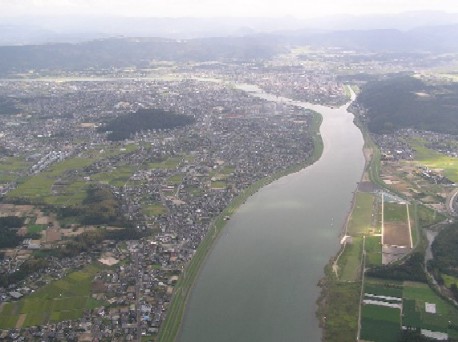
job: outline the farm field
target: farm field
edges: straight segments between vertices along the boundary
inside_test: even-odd
[[[179,156],[175,157],[172,157],[160,162],[151,162],[147,164],[147,168],[150,169],[173,169],[177,168],[181,161],[182,161],[183,157]]]
[[[371,304],[362,304],[361,311],[361,325],[360,338],[363,340],[380,342],[398,341],[401,331],[401,313],[400,308],[389,307],[387,306]],[[400,304],[402,296],[402,289],[399,284],[393,284],[383,281],[372,280],[368,279],[364,286],[364,298],[381,302],[379,303],[387,302]],[[376,299],[372,296],[381,296],[395,298],[400,300]]]
[[[438,296],[428,285],[420,283],[409,282],[405,282],[403,291],[404,307],[403,325],[421,328],[439,332],[448,333],[451,338],[458,338],[458,309]],[[429,313],[425,311],[426,303],[435,305],[436,313]]]
[[[411,220],[413,219],[408,208],[408,204],[402,203],[385,202],[383,204],[383,217],[384,221],[383,228],[383,263],[387,263],[398,259],[410,251],[413,246],[411,242],[411,226],[412,228]]]
[[[21,158],[15,157],[6,157],[0,159],[0,184],[4,184],[8,182],[14,181],[18,179],[18,173],[26,170],[30,166],[28,162]]]
[[[48,322],[55,322],[63,320],[75,319],[82,316],[84,310],[94,308],[102,304],[91,297],[91,290],[92,280],[95,275],[101,268],[97,265],[90,265],[80,271],[71,273],[62,279],[53,282],[43,287],[35,292],[16,302],[4,303],[1,308],[0,315],[0,329],[5,329],[23,327],[44,324]]]
[[[44,230],[47,229],[47,225],[41,224],[29,224],[27,228],[28,233],[40,233]]]
[[[400,325],[413,328],[426,329],[434,332],[445,333],[451,338],[458,338],[458,309],[438,296],[427,284],[412,282],[400,282],[383,280],[372,278],[365,279],[364,287],[365,299],[374,299],[373,295],[398,298],[402,298],[402,316],[399,309],[379,305],[367,304],[363,304],[361,308],[362,318],[362,325],[360,335],[363,340],[386,342],[395,341],[400,337]],[[427,304],[434,304],[435,313],[425,311]],[[385,299],[385,301],[392,303],[400,303],[400,301],[393,299]]]
[[[387,307],[379,305],[365,304],[362,307],[361,319],[362,329],[361,327],[360,338],[363,340],[378,342],[382,342],[397,341],[399,338],[401,329],[400,322],[400,309]]]
[[[85,151],[78,156],[70,158],[52,165],[47,169],[39,174],[35,175],[29,177],[19,184],[17,188],[8,193],[7,198],[12,199],[20,198],[29,200],[35,202],[49,204],[53,205],[57,204],[74,205],[80,204],[85,197],[85,191],[88,185],[86,181],[83,181],[82,176],[77,176],[70,173],[71,171],[80,170],[98,161],[131,152],[138,148],[135,144],[131,144],[123,147],[117,146],[101,146],[97,149],[93,149]],[[122,168],[119,174],[105,176],[108,182],[117,182],[118,185],[125,176]],[[52,189],[58,182],[60,183],[58,189]],[[99,176],[103,180],[104,176]]]
[[[129,165],[124,165],[114,168],[109,172],[105,172],[96,174],[91,177],[91,179],[97,181],[105,183],[114,186],[120,187],[124,186],[135,171],[133,167]]]
[[[385,201],[384,206],[384,218],[385,222],[406,222],[407,218],[406,204],[393,203]]]
[[[415,159],[418,163],[431,169],[436,169],[443,170],[443,175],[449,179],[456,183],[458,182],[458,158],[449,157],[443,154],[433,150],[426,147],[423,141],[419,139],[413,139],[409,141],[411,146],[416,150]]]
[[[372,266],[377,266],[382,264],[382,254],[381,237],[379,236],[367,236],[365,239],[366,262],[367,265]]]

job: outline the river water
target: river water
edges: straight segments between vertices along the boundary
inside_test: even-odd
[[[317,162],[301,171],[282,178],[263,188],[253,196],[231,217],[204,264],[189,299],[179,339],[180,342],[289,342],[302,341],[312,342],[321,340],[321,330],[315,314],[316,302],[320,291],[317,284],[330,257],[337,253],[340,233],[351,206],[352,197],[364,169],[363,142],[362,134],[353,122],[353,115],[347,112],[347,105],[337,109],[292,101],[263,93],[256,88],[241,86],[241,90],[252,91],[252,95],[274,101],[281,101],[317,111],[323,115],[323,122],[320,130],[324,143],[323,155]]]

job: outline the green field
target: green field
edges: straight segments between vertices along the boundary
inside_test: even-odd
[[[125,185],[128,181],[135,171],[134,167],[127,165],[123,165],[121,166],[115,167],[109,172],[105,172],[96,174],[90,177],[91,179],[96,181],[114,186],[121,187]]]
[[[163,161],[159,162],[151,162],[146,165],[150,169],[174,169],[178,167],[183,158],[184,157],[178,156],[176,157],[171,157]]]
[[[319,319],[325,317],[324,322],[323,340],[329,342],[355,342],[358,328],[358,315],[360,292],[361,287],[360,282],[344,282],[336,281],[331,274],[327,271],[328,276],[322,286],[322,294],[326,300],[324,303],[320,303],[318,314]]]
[[[406,205],[404,204],[385,202],[384,205],[384,221],[387,222],[407,222],[407,212]]]
[[[403,299],[402,321],[402,325],[407,327],[428,329],[434,331],[448,333],[451,338],[458,338],[458,309],[437,295],[427,284],[412,282],[399,282],[389,281],[371,278],[365,280],[364,293],[401,298]],[[362,323],[361,338],[365,340],[378,341],[396,341],[399,333],[399,310],[373,305],[362,305]],[[436,314],[427,313],[425,309],[425,303],[436,304]]]
[[[362,306],[361,319],[361,330],[360,335],[361,339],[370,341],[381,342],[397,341],[400,335],[400,310],[396,308],[392,308],[378,305],[365,304]]]
[[[80,204],[85,197],[85,191],[87,187],[87,183],[83,181],[81,176],[70,175],[68,171],[80,170],[98,161],[131,152],[139,148],[135,145],[131,144],[126,146],[116,146],[104,145],[97,148],[85,151],[79,156],[70,158],[52,165],[46,170],[36,175],[29,177],[19,184],[17,188],[8,193],[7,197],[11,199],[22,198],[35,202],[56,205],[75,205]],[[120,174],[105,176],[109,181],[121,183],[121,179],[116,179],[116,176],[120,178],[125,177],[125,170],[121,169]],[[53,194],[52,190],[53,185],[59,180],[64,183],[64,189]]]
[[[147,204],[143,206],[142,210],[145,215],[153,217],[153,216],[157,216],[165,213],[166,212],[166,208],[160,203],[154,203],[150,204]]]
[[[441,275],[444,281],[444,283],[449,289],[451,285],[454,284],[457,286],[458,286],[458,277],[456,277],[445,274],[442,273]]]
[[[458,330],[452,328],[452,326],[458,327],[458,309],[441,298],[431,289],[426,284],[406,282],[404,288],[403,294],[405,301],[403,324],[409,326],[428,329],[434,331],[438,331],[448,333],[450,337],[457,338],[458,336]],[[436,314],[428,313],[425,310],[425,302],[437,305],[436,306]]]
[[[0,173],[7,172],[17,172],[25,169],[31,164],[27,162],[22,158],[16,157],[15,157],[6,157],[0,159]]]
[[[71,273],[62,279],[53,282],[43,287],[31,294],[16,302],[5,303],[0,314],[0,329],[7,329],[15,327],[20,316],[25,315],[25,319],[22,327],[45,324],[48,322],[54,322],[79,318],[86,309],[91,309],[99,306],[103,303],[98,302],[91,298],[91,286],[93,277],[100,271],[100,267],[96,265],[90,265],[80,271]]]
[[[218,180],[220,181],[212,181],[211,183],[211,187],[214,189],[225,189],[226,187],[226,182],[224,181]]]
[[[180,174],[179,174],[171,176],[167,180],[167,184],[175,186],[181,184],[183,180],[184,175]]]
[[[397,323],[396,324],[399,330],[401,321],[400,314],[400,309],[377,305],[368,304],[364,304],[362,308],[362,319],[369,319],[381,321],[385,321],[393,323]]]
[[[40,232],[46,229],[47,229],[47,225],[39,224],[29,224],[27,227],[28,234],[29,233],[42,233]]]
[[[444,171],[444,175],[448,178],[454,182],[458,183],[458,158],[449,157],[443,154],[433,150],[426,147],[423,140],[419,139],[413,139],[409,141],[409,142],[412,147],[415,151],[415,158],[421,165],[426,166],[431,169],[440,169]]]
[[[401,333],[400,324],[382,320],[376,320],[368,318],[362,318],[361,324],[361,328],[360,337],[363,340],[377,342],[395,342],[399,340]]]
[[[367,293],[376,295],[381,296],[388,296],[393,297],[402,298],[403,290],[401,283],[381,282],[376,281],[366,280],[364,288],[364,292]]]
[[[22,171],[24,171],[31,165],[22,158],[16,157],[5,157],[0,159],[0,184],[5,184],[5,183],[18,180],[19,174]]]
[[[338,261],[339,271],[339,280],[346,281],[358,281],[360,278],[361,265],[362,249],[363,237],[353,237],[352,243],[350,244],[347,243],[343,252]]]
[[[7,198],[12,199],[23,198],[31,201],[35,203],[43,203],[53,205],[79,205],[86,196],[87,182],[82,180],[82,175],[79,176],[70,174],[69,171],[80,170],[92,164],[97,161],[113,157],[134,151],[139,147],[134,144],[124,146],[108,145],[103,145],[96,148],[84,151],[80,156],[70,158],[52,165],[46,170],[36,175],[31,176],[27,178],[15,189],[7,194]],[[95,175],[102,180],[106,180],[108,184],[119,186],[124,185],[125,181],[133,172],[129,166],[123,166],[111,173]],[[53,192],[53,186],[57,180],[64,184],[59,187],[59,191]]]
[[[371,228],[372,216],[372,209],[374,201],[374,195],[370,193],[357,192],[355,196],[355,201],[354,206],[348,225],[347,230],[347,234],[352,236],[360,234],[367,234],[369,229]]]
[[[366,262],[367,266],[372,266],[381,265],[382,263],[382,254],[381,237],[379,236],[367,236],[365,239]]]

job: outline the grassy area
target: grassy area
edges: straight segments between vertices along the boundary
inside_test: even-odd
[[[0,159],[0,184],[4,184],[9,182],[18,181],[19,175],[22,171],[26,170],[31,164],[27,162],[22,158],[18,157],[5,157]]]
[[[381,306],[368,305],[364,305],[362,311],[361,327],[360,338],[363,340],[378,342],[398,341],[400,336],[400,325],[399,321],[400,311],[399,309],[386,308]],[[371,311],[378,312],[377,318],[370,317],[372,313]],[[391,321],[397,316],[398,322]],[[388,319],[384,319],[383,315],[385,315]]]
[[[338,263],[339,269],[339,280],[346,281],[358,281],[360,278],[361,265],[363,237],[353,237],[352,244],[346,244],[343,252],[339,259]]]
[[[127,165],[123,165],[114,168],[109,172],[105,172],[96,174],[91,177],[91,179],[100,182],[114,186],[120,187],[124,186],[135,171],[134,167]]]
[[[147,204],[143,206],[142,210],[145,215],[153,217],[153,216],[157,216],[165,213],[166,212],[166,208],[160,203],[154,203],[150,204]]]
[[[400,328],[400,310],[396,308],[385,307],[380,305],[364,304],[362,311],[362,318],[364,319],[369,318],[374,320],[378,320],[392,322],[397,323],[398,329]]]
[[[374,201],[374,195],[370,193],[357,192],[355,196],[355,202],[354,207],[349,220],[347,230],[347,234],[352,236],[362,234],[367,234],[369,229],[371,228],[372,216],[372,209]]]
[[[311,164],[318,160],[322,153],[323,149],[323,143],[319,131],[322,119],[318,113],[314,113],[310,130],[314,144],[314,150],[312,155],[306,162],[299,164],[272,176],[260,180],[250,186],[246,189],[230,203],[214,222],[203,240],[200,244],[195,254],[180,277],[174,289],[174,293],[164,321],[159,332],[158,341],[165,342],[174,342],[180,327],[187,299],[193,284],[204,261],[215,240],[226,224],[225,217],[233,214],[246,200],[249,197],[264,186],[281,177],[300,170],[306,166]]]
[[[367,266],[377,266],[382,264],[382,254],[381,237],[379,236],[367,236],[365,239],[366,262]]]
[[[401,317],[403,326],[415,328],[426,329],[439,332],[448,333],[451,338],[458,338],[458,309],[448,302],[439,297],[427,284],[412,282],[397,282],[370,278],[365,280],[364,292],[377,295],[402,298],[402,316],[399,315],[399,310],[375,305],[362,305],[362,322],[361,337],[363,340],[380,341],[396,341],[399,336],[400,328],[399,318]],[[425,303],[436,304],[436,313],[427,313],[425,307]]]
[[[407,222],[407,212],[406,205],[404,204],[385,202],[384,205],[384,221],[387,222]]]
[[[403,286],[401,282],[397,282],[381,280],[377,279],[370,278],[365,280],[364,291],[365,293],[372,294],[380,296],[386,296],[393,297],[402,298],[403,292]]]
[[[360,129],[363,135],[364,141],[364,148],[372,150],[372,156],[368,163],[367,162],[366,171],[369,177],[369,180],[375,184],[381,187],[386,187],[386,185],[383,181],[380,176],[381,166],[381,155],[380,150],[376,144],[373,141],[366,127],[360,122],[356,118],[356,124]]]
[[[29,224],[27,228],[28,233],[39,233],[44,230],[47,229],[47,225],[39,224]]]
[[[184,175],[182,174],[177,174],[172,176],[167,179],[167,184],[172,185],[178,185],[182,183]]]
[[[458,158],[449,157],[443,154],[425,147],[425,143],[420,139],[413,139],[409,141],[409,142],[412,147],[415,151],[415,159],[422,165],[426,166],[431,169],[440,169],[444,171],[444,176],[455,182],[458,182]]]
[[[178,156],[176,157],[171,157],[163,161],[159,162],[151,162],[146,165],[150,169],[173,169],[177,168],[183,158],[184,157]]]
[[[69,171],[76,170],[80,170],[92,164],[97,161],[131,152],[138,148],[135,144],[131,144],[124,147],[116,146],[100,146],[96,149],[87,150],[80,156],[70,158],[52,165],[47,170],[26,179],[6,196],[10,199],[21,198],[36,202],[54,205],[58,204],[73,205],[80,204],[85,197],[85,191],[88,185],[76,176],[66,176]],[[107,177],[109,184],[111,180],[114,184],[120,184],[125,177],[126,169],[121,168],[119,173],[99,176],[100,178]],[[57,193],[52,193],[52,186],[59,179],[68,183],[64,185],[64,190]]]
[[[351,86],[347,85],[344,85],[343,88],[344,88],[345,96],[349,99],[351,99]]]
[[[458,277],[451,276],[443,273],[441,275],[444,281],[444,283],[446,287],[450,288],[451,285],[454,284],[457,286],[458,286]]]
[[[203,193],[204,192],[203,189],[199,189],[201,188],[190,186],[192,187],[186,187],[186,192],[194,196],[201,196]]]
[[[362,340],[386,342],[387,341],[396,341],[399,339],[401,330],[401,310],[398,308],[393,308],[379,305],[367,304],[363,304],[361,308],[361,326],[360,337]],[[394,297],[398,298],[402,298],[402,283],[395,283],[382,280],[366,279],[364,286],[364,294],[373,294],[373,295]]]
[[[22,327],[45,324],[48,322],[55,322],[63,320],[75,319],[82,316],[84,310],[94,308],[103,304],[94,300],[90,297],[92,280],[95,275],[100,271],[100,267],[96,265],[90,265],[80,271],[71,273],[62,279],[53,282],[47,285],[18,301],[4,304],[3,309],[0,313],[0,328],[5,329],[14,328],[20,316],[25,314],[25,320]]]
[[[458,330],[452,328],[453,326],[458,327],[458,309],[438,296],[427,284],[407,282],[404,285],[403,296],[405,304],[404,308],[403,325],[433,330],[448,333],[454,338],[458,337]],[[436,314],[427,313],[425,309],[425,303],[436,304]]]
[[[359,302],[361,286],[361,282],[343,282],[337,281],[328,266],[326,272],[327,276],[321,284],[322,290],[322,297],[319,301],[319,307],[317,314],[324,328],[323,333],[323,340],[329,342],[351,342],[355,341],[357,335]]]
[[[225,189],[226,187],[226,183],[227,182],[219,180],[221,181],[212,181],[211,186],[214,189]]]

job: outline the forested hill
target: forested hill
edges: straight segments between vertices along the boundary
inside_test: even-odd
[[[156,109],[145,109],[137,111],[136,113],[121,116],[113,120],[106,125],[99,128],[99,132],[109,131],[108,140],[117,141],[129,138],[133,134],[142,130],[165,129],[170,129],[183,126],[188,125],[194,122],[194,117],[187,115],[175,114],[170,112]]]
[[[408,76],[399,76],[377,81],[369,82],[362,89],[356,100],[359,105],[366,109],[367,124],[370,131],[376,133],[389,133],[399,129],[408,128],[454,134],[458,134],[458,84],[440,84],[426,83],[419,79]]]
[[[228,59],[233,60],[249,60],[263,58],[269,58],[278,53],[287,51],[285,48],[276,43],[274,39],[266,39],[262,37],[226,37],[222,38],[214,38],[187,40],[180,40],[156,38],[115,38],[91,41],[77,44],[62,43],[54,44],[19,46],[0,46],[0,75],[27,71],[31,69],[48,69],[79,70],[89,68],[103,68],[132,66],[147,67],[152,60],[183,61],[211,61]]]

